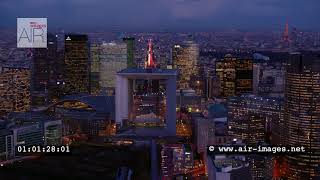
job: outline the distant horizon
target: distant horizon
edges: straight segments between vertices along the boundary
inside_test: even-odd
[[[252,29],[238,28],[216,28],[199,30],[185,29],[161,29],[157,30],[149,29],[130,29],[132,30],[117,28],[110,29],[106,28],[99,28],[95,29],[79,28],[73,29],[63,28],[50,28],[50,24],[48,24],[48,32],[55,33],[59,32],[60,34],[61,32],[68,33],[108,33],[106,32],[113,33],[204,33],[225,32],[229,32],[250,33],[262,33],[266,32],[277,33],[281,33],[285,30],[284,25],[282,29],[263,28]],[[291,28],[289,24],[289,30],[291,30],[295,28],[299,31],[304,32],[309,32],[320,33],[320,29],[301,29],[297,27],[292,27]],[[16,27],[1,27],[0,25],[0,31],[7,30],[5,31],[9,30],[15,32],[16,32]]]
[[[320,17],[320,0],[314,0],[303,1],[295,0],[191,0],[161,0],[157,1],[151,0],[120,0],[114,1],[94,0],[1,0],[0,5],[0,17],[2,17],[0,27],[5,28],[16,28],[16,17],[23,17],[48,18],[48,27],[54,27],[54,29],[64,29],[67,31],[92,31],[96,29],[106,31],[128,31],[133,32],[140,31],[182,31],[186,32],[195,31],[208,31],[232,29],[237,29],[249,31],[262,30],[266,29],[280,31],[287,22],[290,27],[295,27],[301,30],[305,30],[320,31],[320,24],[317,23]]]

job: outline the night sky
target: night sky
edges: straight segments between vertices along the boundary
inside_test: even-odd
[[[0,0],[0,27],[16,27],[16,17],[48,17],[48,29],[85,30],[120,30],[124,31],[139,30],[143,31],[178,30],[188,31],[195,30],[229,29],[233,28],[246,30],[265,29],[277,30],[283,28],[287,21],[291,27],[308,30],[320,30],[320,0]]]

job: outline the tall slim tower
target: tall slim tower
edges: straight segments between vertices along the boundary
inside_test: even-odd
[[[123,40],[127,45],[127,65],[129,68],[136,67],[135,58],[134,53],[135,55],[135,38],[131,37],[124,37]]]
[[[90,93],[94,95],[100,94],[100,87],[99,83],[100,79],[100,61],[99,56],[100,44],[98,43],[91,43],[90,46],[90,88],[91,92]]]
[[[52,34],[48,34],[48,41],[47,48],[41,48],[35,49],[33,55],[32,80],[31,84],[33,104],[40,103],[36,100],[43,99],[50,99],[54,97],[56,93],[56,88],[60,73],[61,73],[62,63],[58,57],[57,44],[57,36]]]
[[[99,72],[100,82],[100,86],[102,93],[109,95],[114,95],[115,91],[116,81],[116,73],[121,70],[127,68],[127,44],[123,43],[118,43],[112,42],[110,43],[104,43],[100,45],[99,55],[100,67]]]
[[[145,63],[145,67],[148,68],[155,68],[156,66],[156,64],[154,55],[153,48],[152,40],[150,39],[149,38],[148,46],[147,59]]]
[[[90,91],[89,88],[89,54],[88,39],[87,35],[67,34],[65,37],[65,90],[67,94],[87,93]]]
[[[285,126],[287,127],[286,138],[286,144],[289,146],[305,146],[307,152],[303,154],[298,154],[288,155],[288,170],[289,180],[307,179],[310,180],[320,176],[320,96],[320,55],[313,52],[304,52],[300,53],[292,53],[287,65],[286,74],[285,97],[284,114]]]
[[[197,77],[199,73],[199,69],[197,66],[199,55],[199,45],[191,41],[189,41],[185,43],[180,45],[179,44],[175,45],[174,46],[172,50],[172,60],[173,68],[178,70],[178,75],[177,88],[180,89],[191,89],[194,83],[190,81],[194,78],[192,77]]]

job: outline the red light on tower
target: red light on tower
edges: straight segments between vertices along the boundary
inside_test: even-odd
[[[156,67],[155,62],[155,58],[153,52],[153,46],[152,41],[153,40],[149,39],[148,46],[148,50],[147,61],[145,65],[146,68],[154,68]]]

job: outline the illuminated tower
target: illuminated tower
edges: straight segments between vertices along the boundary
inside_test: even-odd
[[[304,52],[302,53],[292,53],[287,65],[286,72],[285,97],[284,116],[284,120],[287,131],[286,134],[286,144],[289,146],[305,146],[307,153],[288,155],[288,179],[290,180],[307,179],[305,180],[317,179],[320,175],[319,167],[320,163],[320,116],[320,55],[313,52]]]
[[[153,46],[152,41],[150,38],[148,44],[147,60],[145,64],[145,67],[148,68],[155,68],[156,66],[155,58],[153,52]]]
[[[194,77],[198,77],[199,72],[199,68],[197,66],[199,55],[199,45],[191,41],[188,41],[184,43],[180,45],[181,44],[176,44],[172,49],[172,60],[173,68],[178,70],[179,74],[178,75],[177,88],[180,89],[192,89],[193,84],[192,80]]]
[[[100,44],[96,43],[91,43],[90,46],[90,84],[91,94],[95,95],[99,94],[101,89],[100,88],[99,82],[100,80],[100,65],[99,52]]]
[[[29,110],[30,106],[30,70],[25,68],[0,67],[0,116],[5,115],[10,112],[23,112]]]
[[[88,39],[87,35],[74,35],[70,34],[65,36],[65,72],[66,94],[86,93],[90,92],[89,91],[89,63],[88,59],[89,54]]]

